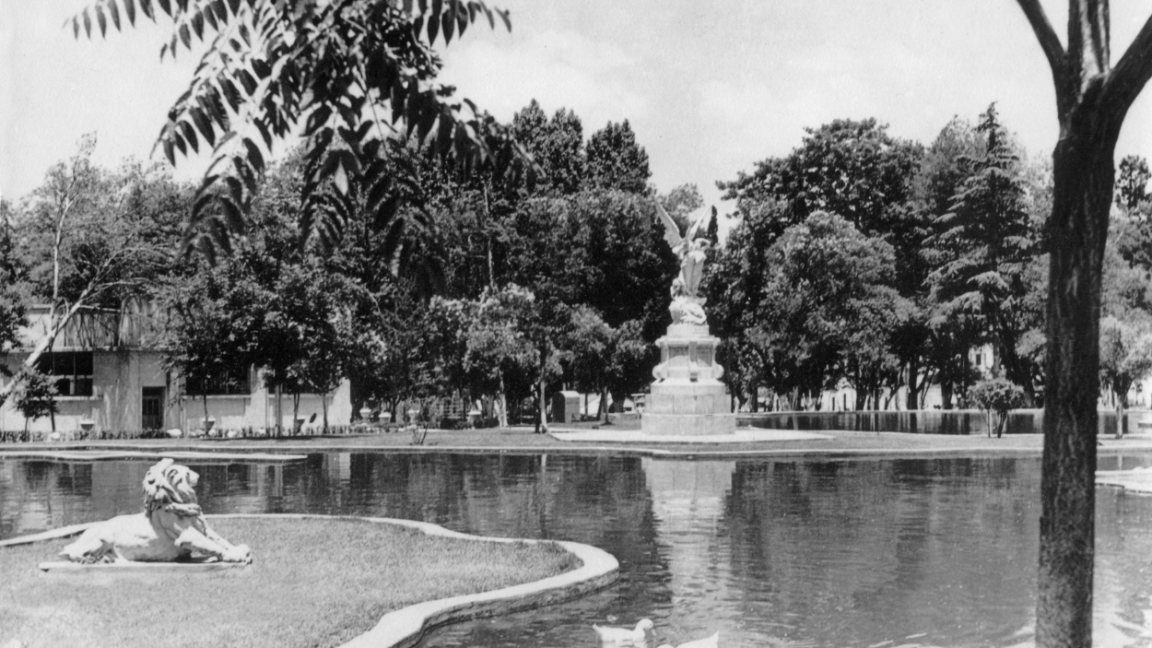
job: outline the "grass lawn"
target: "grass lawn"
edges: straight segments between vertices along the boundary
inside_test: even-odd
[[[80,576],[42,577],[36,566],[39,562],[55,560],[56,553],[73,538],[0,549],[0,646],[16,638],[29,648],[65,646],[73,647],[158,648],[181,646],[242,647],[334,647],[373,627],[386,612],[419,602],[539,580],[577,567],[578,560],[557,545],[483,542],[430,536],[409,528],[354,520],[245,518],[209,519],[210,523],[224,538],[251,546],[255,562],[247,571],[229,575],[171,575],[113,579],[111,584],[99,584]]]

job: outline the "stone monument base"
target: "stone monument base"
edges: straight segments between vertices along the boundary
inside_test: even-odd
[[[647,414],[643,415],[641,430],[647,434],[659,435],[694,436],[734,435],[736,430],[736,414],[700,414],[696,415],[682,414]]]
[[[733,435],[736,429],[736,415],[731,412],[730,399],[725,387],[719,380],[724,371],[715,361],[715,348],[719,340],[711,336],[706,324],[676,323],[669,327],[668,334],[656,341],[662,352],[662,362],[652,371],[656,380],[652,385],[641,420],[641,430],[646,434],[686,436]]]

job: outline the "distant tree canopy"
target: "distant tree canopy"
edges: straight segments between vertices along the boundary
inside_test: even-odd
[[[889,406],[897,388],[906,389],[909,409],[920,407],[926,384],[940,385],[945,407],[954,407],[981,375],[968,356],[974,347],[989,343],[995,350],[995,371],[1020,386],[1028,402],[1038,402],[1045,379],[1042,358],[1047,344],[1043,326],[1048,257],[1043,224],[1052,202],[1050,166],[1027,160],[992,105],[973,123],[954,117],[929,147],[891,139],[875,120],[841,120],[809,130],[801,146],[785,158],[771,158],[720,187],[737,200],[737,221],[709,269],[705,283],[712,330],[724,340],[719,351],[732,392],[752,402],[759,387],[788,399],[790,407],[818,406],[820,391],[840,384],[857,388],[857,408]],[[874,276],[858,268],[848,276],[869,281],[887,301],[882,308],[865,308],[856,300],[854,317],[834,316],[823,310],[838,293],[827,282],[835,281],[834,262],[821,271],[815,264],[790,276],[781,249],[797,250],[796,229],[818,212],[825,212],[867,240],[884,244],[892,257],[888,272]],[[1152,266],[1145,251],[1147,198],[1140,199],[1142,158],[1131,156],[1125,163],[1134,207],[1117,210],[1112,225],[1122,232],[1106,258],[1105,303],[1131,321],[1152,315],[1148,279]],[[832,323],[852,320],[859,333],[825,333]],[[848,255],[847,239],[834,244]]]

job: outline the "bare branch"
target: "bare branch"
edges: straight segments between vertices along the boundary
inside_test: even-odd
[[[1104,85],[1104,100],[1110,107],[1124,114],[1152,76],[1152,17],[1151,15],[1135,39],[1112,70]]]
[[[1066,53],[1043,8],[1037,0],[1017,0],[1029,22],[1048,61],[1052,72],[1057,98],[1057,103],[1061,119],[1065,113],[1065,109],[1070,107],[1068,94],[1067,76]]]

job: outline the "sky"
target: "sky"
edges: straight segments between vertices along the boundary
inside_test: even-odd
[[[805,130],[841,118],[877,118],[895,136],[929,144],[954,115],[973,121],[994,101],[1003,121],[1033,156],[1049,157],[1058,133],[1051,73],[1018,3],[1011,0],[496,0],[491,4],[511,10],[512,31],[479,23],[441,52],[446,65],[440,78],[504,122],[535,98],[549,115],[564,107],[581,117],[586,138],[610,122],[628,120],[649,157],[653,182],[661,193],[688,182],[698,185],[707,204],[730,210],[714,183],[733,179],[764,158],[784,155],[800,145]],[[92,0],[0,0],[0,185],[0,197],[17,201],[41,183],[49,166],[72,155],[82,133],[97,132],[96,161],[112,167],[128,156],[147,160],[170,104],[186,87],[196,60],[186,54],[160,62],[158,52],[169,33],[165,22],[91,40],[77,40],[61,25]],[[1117,149],[1117,159],[1129,154],[1152,156],[1152,91],[1148,88],[1130,110]],[[1112,0],[1112,61],[1118,60],[1152,10],[1149,0]],[[178,160],[177,179],[195,179],[204,171],[206,160]],[[1044,0],[1050,20],[1062,33],[1067,11],[1066,1]]]

